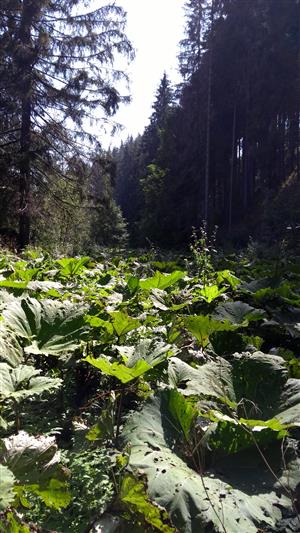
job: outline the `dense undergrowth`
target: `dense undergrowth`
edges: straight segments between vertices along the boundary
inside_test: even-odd
[[[151,253],[137,256],[104,252],[96,260],[88,257],[55,259],[44,252],[29,251],[18,257],[3,252],[0,265],[0,347],[0,532],[52,531],[79,533],[91,531],[115,532],[246,533],[296,532],[300,530],[299,424],[300,420],[300,325],[299,260],[288,255],[256,259],[255,253],[216,257],[202,235],[194,241],[189,257],[160,258]]]

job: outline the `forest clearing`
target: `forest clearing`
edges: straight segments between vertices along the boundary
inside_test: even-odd
[[[29,251],[21,257],[7,256],[1,259],[1,356],[0,371],[1,397],[1,487],[2,531],[41,531],[24,524],[36,523],[46,531],[158,531],[171,532],[214,531],[218,532],[299,531],[299,422],[300,400],[299,325],[300,303],[299,288],[300,264],[284,257],[257,260],[247,255],[214,257],[203,237],[195,242],[188,260],[181,257],[166,260],[149,253],[142,256],[105,254],[96,261],[88,257],[53,259],[50,255]]]
[[[99,0],[1,0],[0,11],[0,533],[300,533],[300,21],[300,0],[175,0],[120,0],[120,5]],[[147,82],[176,36],[176,69],[169,59],[155,82],[152,107],[142,129],[136,125],[147,108]],[[127,138],[119,131],[118,112],[126,102],[133,111],[126,125]],[[140,68],[129,70],[136,57]],[[131,100],[129,81],[133,78]]]

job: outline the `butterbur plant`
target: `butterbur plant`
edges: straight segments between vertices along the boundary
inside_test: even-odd
[[[231,270],[214,271],[214,242],[204,225],[194,236],[189,274],[180,269],[177,256],[171,263],[149,261],[148,256],[113,257],[107,252],[98,260],[44,257],[37,263],[11,258],[3,263],[6,276],[0,283],[0,437],[0,533],[27,533],[35,531],[56,531],[60,533],[123,533],[129,531],[136,533],[295,533],[300,531],[298,512],[300,389],[298,366],[300,313],[298,298],[299,269],[296,264],[273,286],[274,261],[252,264],[230,263]],[[276,291],[275,307],[257,294],[261,291]],[[35,268],[39,269],[38,278],[33,278]],[[10,279],[10,272],[18,276]]]
[[[216,253],[215,246],[217,227],[215,227],[213,232],[210,237],[208,233],[207,223],[204,221],[198,231],[194,227],[193,229],[191,239],[190,249],[192,256],[192,262],[193,268],[204,286],[206,286],[209,282],[214,280],[215,276],[215,270],[213,264],[213,255]]]

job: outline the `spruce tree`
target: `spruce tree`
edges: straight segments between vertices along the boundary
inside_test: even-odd
[[[84,131],[85,120],[93,117],[97,109],[101,108],[104,116],[112,115],[123,98],[115,87],[116,81],[125,75],[113,68],[113,61],[116,54],[132,55],[132,48],[124,33],[125,21],[124,11],[113,4],[89,11],[89,0],[83,3],[78,0],[3,0],[0,9],[0,36],[1,92],[6,98],[0,109],[2,125],[5,121],[13,132],[10,138],[4,135],[4,142],[14,142],[14,171],[18,181],[19,247],[23,248],[30,240],[31,199],[33,190],[46,185],[51,161],[61,160],[60,169],[53,170],[63,176],[65,163],[75,154],[82,153],[86,139],[93,140]]]

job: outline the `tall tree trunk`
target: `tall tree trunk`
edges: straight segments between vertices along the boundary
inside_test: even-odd
[[[207,116],[206,139],[206,145],[205,168],[205,186],[204,209],[204,220],[209,228],[209,190],[210,168],[210,151],[211,129],[211,108],[212,86],[212,44],[209,53],[208,78],[208,87],[207,110]],[[213,29],[214,15],[214,0],[213,0],[211,5],[210,22],[211,34]]]
[[[21,148],[20,163],[19,192],[20,196],[19,205],[19,232],[18,245],[19,249],[22,249],[29,244],[30,236],[30,206],[29,208],[31,183],[30,160],[31,127],[31,106],[30,97],[28,98],[24,98],[22,102],[22,114],[21,135],[20,144]]]
[[[243,207],[245,213],[248,207],[248,200],[249,164],[248,166],[249,160],[249,125],[250,103],[250,90],[249,67],[249,57],[248,59],[247,71],[246,92],[246,99],[245,122],[245,126],[243,142]]]
[[[296,158],[296,162],[297,176],[297,180],[300,181],[300,113],[298,110],[297,115],[297,137]]]
[[[31,117],[32,109],[31,100],[32,78],[32,62],[33,58],[31,44],[31,29],[33,14],[33,9],[31,0],[24,0],[23,3],[19,35],[22,53],[18,59],[19,63],[21,98],[21,124],[20,147],[19,184],[19,226],[18,247],[20,250],[29,244],[30,236],[30,202],[31,180]]]
[[[236,119],[237,107],[235,102],[233,114],[232,133],[231,159],[230,166],[230,171],[229,194],[229,202],[228,223],[228,227],[229,233],[231,233],[232,225],[232,217],[233,195],[233,187],[234,169],[235,165],[236,143]]]

